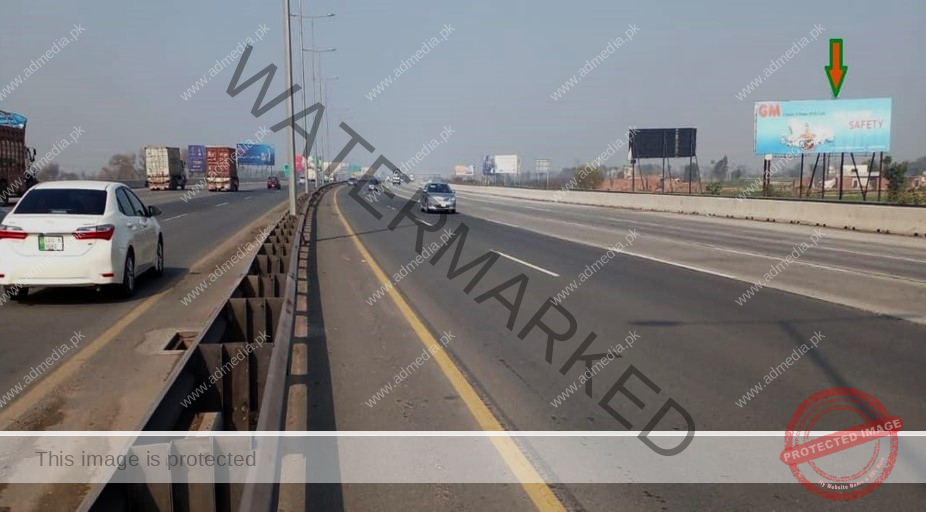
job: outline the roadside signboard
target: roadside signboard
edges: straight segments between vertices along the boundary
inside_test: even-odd
[[[890,150],[892,100],[888,98],[871,99],[791,101],[780,102],[764,101],[755,103],[755,154],[760,155],[770,154],[779,155],[798,153],[859,153],[886,152]]]

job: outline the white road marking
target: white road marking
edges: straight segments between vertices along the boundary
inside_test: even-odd
[[[492,219],[492,220],[488,219],[484,219],[482,220],[486,220],[490,222],[499,224],[514,228],[516,228],[520,229],[521,227],[516,225],[501,221]]]
[[[622,253],[635,257],[689,270],[743,282],[750,282],[745,279],[735,277],[735,276],[712,270],[701,267],[690,265],[675,261],[634,252],[626,251],[626,250]],[[607,247],[603,247],[601,248],[610,249]]]
[[[178,215],[164,220],[163,222],[167,222],[183,217],[189,215],[185,213],[185,214]]]
[[[215,205],[215,207],[219,207],[229,204],[229,202],[225,202]]]
[[[422,223],[429,226],[433,227],[434,225],[434,224],[424,220],[419,217],[418,216],[418,220]]]
[[[554,277],[561,277],[557,273],[547,270],[541,267],[537,266],[525,261],[514,257],[493,249],[492,252],[494,252],[505,258],[546,274],[550,275]]]
[[[533,210],[547,212],[551,213],[555,213],[553,210],[544,208],[540,208],[529,206],[524,205],[523,208],[525,208]]]
[[[248,200],[252,199],[253,196],[248,196],[247,198],[246,196],[244,200]]]

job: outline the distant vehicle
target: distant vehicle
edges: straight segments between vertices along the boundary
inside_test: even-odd
[[[379,188],[380,182],[375,178],[371,178],[368,182],[368,183],[367,187],[369,191],[375,191]]]
[[[8,206],[10,197],[20,197],[38,182],[33,173],[29,172],[35,163],[36,149],[26,147],[25,138],[27,118],[21,115],[0,110],[0,206]]]
[[[449,211],[449,213],[456,213],[456,198],[455,193],[451,187],[445,183],[429,183],[423,188],[420,200],[420,210],[427,213],[434,211]]]
[[[400,186],[402,182],[400,176],[398,172],[395,172],[391,178],[391,184],[395,186]]]
[[[161,228],[156,218],[162,213],[156,206],[146,206],[131,189],[121,183],[96,181],[59,181],[39,184],[29,190],[0,224],[0,286],[9,298],[20,300],[27,296],[30,287],[114,287],[122,297],[131,297],[136,290],[135,278],[150,269],[157,277],[164,273],[164,244]]]
[[[163,146],[147,146],[145,150],[146,184],[150,190],[184,190],[187,180],[185,169],[185,163],[181,160],[179,148]]]
[[[306,178],[304,177],[300,177],[298,181],[298,184],[301,185],[305,185],[306,183]]]
[[[237,168],[236,149],[232,147],[216,146],[206,146],[206,177],[207,187],[210,192],[215,191],[239,191],[239,181]]]
[[[268,177],[267,184],[267,189],[270,190],[272,189],[281,190],[281,183],[278,177],[276,177],[270,176],[272,177]]]
[[[356,178],[355,177],[352,177],[348,178],[347,182],[349,186],[356,186],[358,182]]]

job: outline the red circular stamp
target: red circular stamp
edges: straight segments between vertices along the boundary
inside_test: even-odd
[[[874,397],[853,388],[834,388],[816,393],[805,400],[798,408],[788,423],[784,447],[779,459],[789,466],[794,477],[814,494],[833,501],[851,501],[868,495],[880,486],[889,475],[896,461],[899,442],[896,434],[904,427],[899,417],[889,415],[885,407]],[[821,469],[818,463],[824,457],[856,447],[870,444],[872,452],[871,459],[852,468],[849,474],[831,474]],[[810,434],[814,426],[823,416],[838,411],[844,411],[860,416],[861,424],[833,433],[810,440]]]

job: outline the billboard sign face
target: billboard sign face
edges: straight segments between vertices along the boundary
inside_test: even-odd
[[[204,174],[206,169],[206,154],[204,145],[188,145],[188,160],[187,165],[188,169],[191,174]]]
[[[520,170],[520,159],[518,155],[495,155],[494,159],[496,174],[518,174]]]
[[[551,169],[551,161],[548,159],[539,159],[535,161],[535,170],[538,172],[549,172]]]
[[[256,165],[271,166],[275,165],[275,151],[273,145],[239,143],[237,146],[237,153],[238,165]]]
[[[467,166],[465,165],[456,165],[454,168],[454,175],[457,176],[466,176],[467,174]]]
[[[483,175],[492,175],[496,174],[496,170],[495,157],[491,155],[485,155],[483,162]]]
[[[669,129],[631,129],[628,135],[631,156],[630,159],[666,158],[686,158],[696,156],[696,128],[671,128]]]
[[[782,155],[798,153],[860,153],[890,151],[890,143],[892,102],[890,98],[870,99],[799,101],[776,102],[766,101],[755,103],[755,152],[759,155]]]

